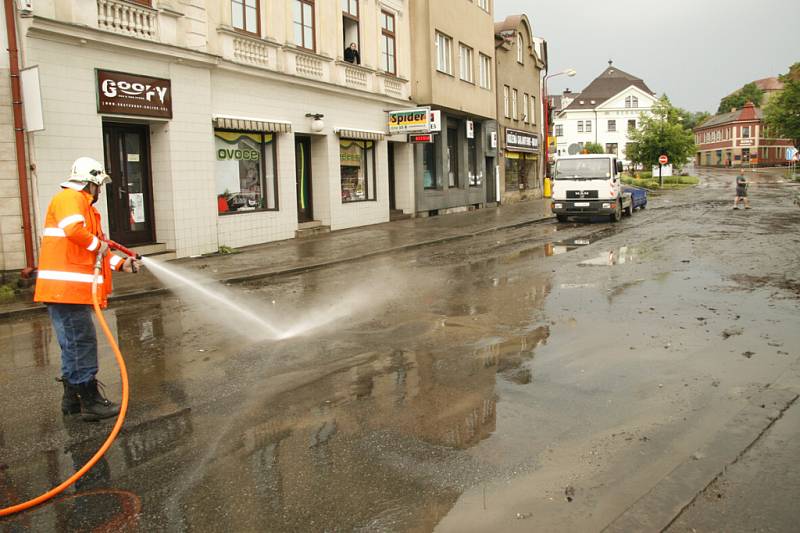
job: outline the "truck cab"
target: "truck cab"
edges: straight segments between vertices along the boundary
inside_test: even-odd
[[[566,221],[568,217],[608,216],[612,221],[619,221],[623,213],[632,215],[634,207],[631,193],[625,191],[621,182],[622,163],[616,156],[609,154],[586,154],[560,157],[555,161],[553,171],[552,210],[560,222]]]

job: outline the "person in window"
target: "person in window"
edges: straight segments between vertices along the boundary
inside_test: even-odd
[[[348,48],[345,49],[344,54],[344,60],[351,63],[356,64],[360,64],[360,55],[357,46],[356,42],[351,42]]]

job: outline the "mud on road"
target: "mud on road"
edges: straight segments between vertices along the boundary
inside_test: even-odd
[[[345,318],[307,336],[274,342],[217,325],[214,308],[171,295],[128,301],[108,312],[130,366],[132,401],[127,427],[102,464],[70,496],[0,525],[13,530],[75,531],[101,527],[146,531],[270,530],[275,531],[598,531],[635,523],[654,530],[665,526],[786,409],[800,391],[798,281],[800,210],[790,203],[795,187],[768,173],[753,180],[750,210],[733,211],[733,174],[707,172],[698,188],[661,193],[643,210],[617,224],[543,223],[232,288],[282,314],[331,309],[354,293],[360,297]],[[58,411],[58,349],[45,316],[0,323],[3,383],[0,407],[0,502],[32,496],[64,478],[92,451],[107,427],[63,419]],[[104,354],[101,377],[112,391],[119,389],[112,360]]]

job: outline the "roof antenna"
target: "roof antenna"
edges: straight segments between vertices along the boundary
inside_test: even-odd
[[[609,66],[612,66],[613,62],[613,60],[609,59],[608,62]]]

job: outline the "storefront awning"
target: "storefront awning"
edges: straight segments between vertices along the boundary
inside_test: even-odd
[[[369,130],[338,128],[333,129],[340,137],[344,138],[366,140],[383,141],[386,134],[384,132]]]
[[[239,117],[230,116],[214,115],[213,118],[214,127],[222,129],[229,129],[243,131],[274,132],[275,133],[290,133],[292,130],[291,123],[286,121],[273,120],[257,118]]]

